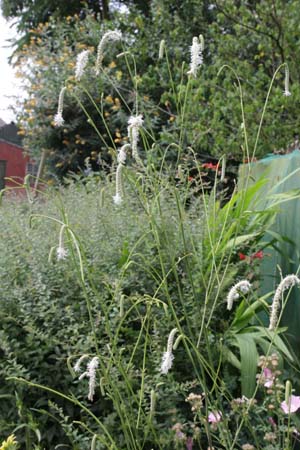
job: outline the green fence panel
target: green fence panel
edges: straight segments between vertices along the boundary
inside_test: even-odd
[[[267,249],[261,264],[261,293],[262,295],[275,290],[280,280],[280,269],[282,272],[283,277],[289,274],[293,274],[300,273],[299,267],[300,263],[300,198],[287,202],[280,205],[280,211],[270,232],[276,232],[284,238],[277,245],[279,250]],[[253,182],[265,176],[269,181],[261,194],[262,207],[267,205],[270,200],[266,199],[268,194],[272,194],[283,193],[295,189],[300,189],[300,151],[296,150],[288,155],[271,155],[261,160],[250,164],[250,176],[249,183]],[[290,343],[296,355],[300,358],[300,288],[293,288],[289,296],[285,307],[280,325],[288,327],[287,335]],[[245,179],[246,170],[249,166],[242,166],[240,169],[240,179],[239,183]],[[264,238],[268,242],[272,240],[273,236],[269,234]],[[263,321],[268,323],[268,318],[264,317]]]

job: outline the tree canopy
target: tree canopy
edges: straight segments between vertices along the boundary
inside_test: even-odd
[[[30,40],[19,53],[19,75],[27,84],[28,98],[19,104],[18,119],[26,148],[38,158],[44,148],[49,151],[52,170],[59,175],[82,169],[87,157],[98,170],[98,161],[105,165],[114,157],[117,146],[126,142],[128,117],[134,112],[136,98],[145,117],[145,126],[149,129],[148,142],[141,142],[145,149],[154,144],[163,152],[174,142],[179,142],[183,152],[188,146],[198,154],[208,154],[218,158],[224,155],[242,160],[245,154],[245,132],[247,132],[249,150],[255,150],[258,157],[288,145],[298,135],[299,125],[298,113],[300,97],[297,69],[300,57],[298,52],[300,13],[297,1],[263,0],[254,2],[218,1],[214,3],[185,0],[179,2],[152,0],[145,15],[138,14],[136,2],[126,2],[129,6],[126,12],[115,11],[109,21],[99,21],[97,17],[84,9],[82,15],[68,15],[62,20],[54,16],[30,30]],[[96,78],[92,67],[99,41],[107,29],[117,29],[123,32],[123,40],[107,53],[100,76]],[[193,36],[205,36],[204,62],[197,79],[188,80],[189,52]],[[54,129],[52,120],[56,110],[59,91],[64,84],[71,87],[65,103],[65,126],[63,130]],[[80,85],[74,85],[74,73],[77,55],[84,49],[91,50],[90,65]],[[165,57],[161,60],[157,58],[161,39],[165,41]],[[281,64],[268,97],[268,106],[263,109],[273,75]],[[291,96],[283,96],[286,81],[290,81]],[[130,58],[115,57],[123,51],[130,51]],[[244,121],[242,117],[239,83],[242,88]],[[264,118],[259,129],[261,115],[264,110]],[[173,149],[169,154],[176,159]]]

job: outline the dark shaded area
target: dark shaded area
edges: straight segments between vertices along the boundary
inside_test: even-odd
[[[22,146],[22,139],[18,134],[18,129],[15,123],[11,122],[10,124],[6,124],[2,126],[0,122],[0,140],[3,140],[7,142]]]

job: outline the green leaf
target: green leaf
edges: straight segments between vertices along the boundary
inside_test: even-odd
[[[252,333],[238,334],[234,336],[238,346],[240,353],[241,374],[241,378],[242,394],[249,398],[251,398],[254,392],[256,385],[256,376],[257,368],[258,354],[255,341],[254,341]]]

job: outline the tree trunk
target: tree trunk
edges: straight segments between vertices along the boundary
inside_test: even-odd
[[[99,2],[101,10],[101,16],[102,20],[108,20],[109,18],[109,0],[99,0]]]

